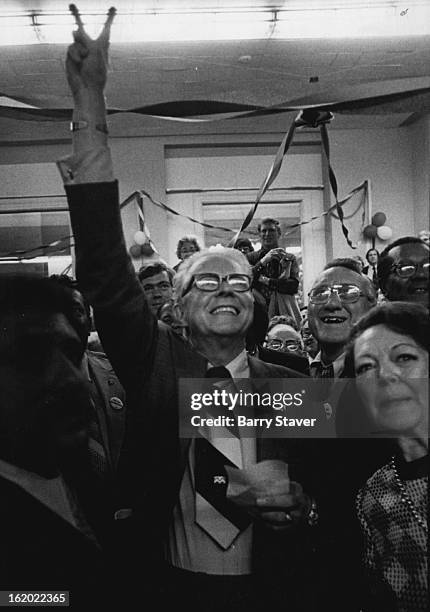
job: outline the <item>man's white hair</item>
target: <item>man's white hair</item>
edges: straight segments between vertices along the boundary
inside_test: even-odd
[[[225,247],[221,245],[216,245],[195,253],[184,261],[181,265],[178,272],[175,276],[174,283],[175,294],[178,301],[180,301],[183,294],[190,282],[193,270],[199,262],[214,256],[224,257],[230,261],[232,260],[240,264],[243,269],[243,273],[252,276],[252,268],[244,254],[240,251],[236,249]]]

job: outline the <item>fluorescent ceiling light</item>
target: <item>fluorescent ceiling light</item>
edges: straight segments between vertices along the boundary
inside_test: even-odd
[[[390,37],[424,35],[430,35],[430,1],[410,0],[406,10],[403,2],[390,2],[354,3],[353,7],[341,4],[311,5],[306,9],[300,4],[278,10],[262,8],[251,9],[187,10],[119,12],[116,17],[112,29],[111,39],[113,43],[165,41],[243,40],[250,39],[277,39]],[[0,45],[14,45],[46,43],[68,43],[72,41],[71,32],[74,27],[74,18],[68,13],[51,13],[40,11],[0,14]],[[105,12],[81,15],[90,36],[97,36],[106,18]]]

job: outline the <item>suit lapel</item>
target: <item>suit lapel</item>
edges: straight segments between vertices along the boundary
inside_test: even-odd
[[[175,362],[176,374],[176,378],[178,386],[177,390],[179,403],[179,382],[181,378],[185,379],[194,378],[204,378],[207,367],[207,360],[201,355],[195,351],[191,350],[188,344],[179,340],[174,339],[175,345],[175,351],[178,358]],[[179,441],[181,461],[182,468],[185,466],[191,441],[190,439],[180,438]],[[183,474],[183,468],[181,472]]]

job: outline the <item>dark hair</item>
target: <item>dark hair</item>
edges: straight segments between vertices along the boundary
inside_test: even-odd
[[[257,228],[257,230],[259,233],[263,224],[269,224],[267,223],[273,224],[276,226],[280,233],[280,225],[279,221],[273,218],[269,217],[265,217],[259,222]]]
[[[420,244],[427,248],[429,248],[427,244],[419,238],[412,236],[405,236],[407,237],[402,237],[392,242],[380,253],[378,263],[378,279],[381,289],[384,290],[385,284],[390,274],[394,259],[388,254],[392,249],[403,244]]]
[[[173,285],[173,278],[175,274],[174,271],[162,262],[158,262],[154,263],[149,263],[144,265],[139,269],[138,274],[138,278],[140,282],[147,278],[154,276],[163,272],[167,272],[169,279],[170,284]]]
[[[84,294],[80,291],[78,281],[75,279],[65,274],[57,275],[54,274],[49,277],[52,280],[67,288],[77,292],[81,295],[86,314],[89,319],[91,318],[91,311],[89,303],[86,298]]]
[[[355,340],[366,330],[377,325],[384,325],[394,332],[408,336],[414,340],[424,350],[429,351],[429,340],[430,326],[428,310],[423,305],[406,302],[386,302],[373,308],[358,321],[352,328],[349,343],[346,351],[345,368],[345,374],[349,377],[354,377],[354,362],[353,349]]]
[[[196,252],[200,251],[201,249],[196,237],[191,235],[188,235],[183,237],[178,241],[177,245],[176,254],[179,260],[180,259],[181,259],[180,255],[182,247],[187,243],[193,244],[195,246]]]
[[[64,285],[50,278],[44,278],[33,274],[11,275],[0,275],[0,317],[10,314],[37,312],[49,314],[55,314],[60,313],[64,314],[74,329],[79,333],[74,314],[74,304],[72,292]]]
[[[250,251],[254,251],[254,248],[252,243],[251,240],[250,240],[246,238],[239,238],[236,242],[234,246],[235,249],[240,249],[240,247],[245,246],[249,247],[252,250]]]
[[[376,252],[378,257],[378,261],[379,261],[380,255],[377,249],[375,248],[369,248],[365,255],[366,260],[369,262],[368,257],[369,254],[374,251]]]

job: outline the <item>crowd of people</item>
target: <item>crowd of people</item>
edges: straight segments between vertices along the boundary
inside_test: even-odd
[[[2,590],[69,591],[71,609],[103,609],[112,604],[125,609],[154,604],[160,610],[179,605],[191,610],[250,612],[263,610],[369,612],[421,612],[428,609],[427,557],[429,266],[429,244],[420,238],[402,236],[380,252],[368,250],[366,270],[353,257],[330,260],[312,282],[306,311],[300,311],[296,298],[300,279],[296,257],[279,246],[280,223],[268,217],[259,221],[260,250],[243,238],[234,249],[219,246],[204,250],[191,235],[179,240],[175,271],[161,262],[151,262],[136,273],[126,250],[119,212],[119,197],[108,145],[104,91],[106,85],[109,23],[96,41],[89,38],[80,24],[67,54],[67,75],[74,101],[73,155],[58,163],[65,185],[75,240],[77,282],[66,277],[0,277],[0,384],[2,399],[0,414],[0,586]],[[234,380],[247,380],[254,390],[275,380],[324,379],[324,394],[318,407],[325,420],[332,422],[337,437],[310,439],[254,437],[241,438],[234,426],[221,436],[207,429],[194,439],[181,437],[178,429],[181,380],[210,378],[213,384],[234,385]],[[255,473],[260,464],[281,472],[240,504],[231,498],[229,475]],[[87,346],[93,324],[100,336],[99,351]]]

